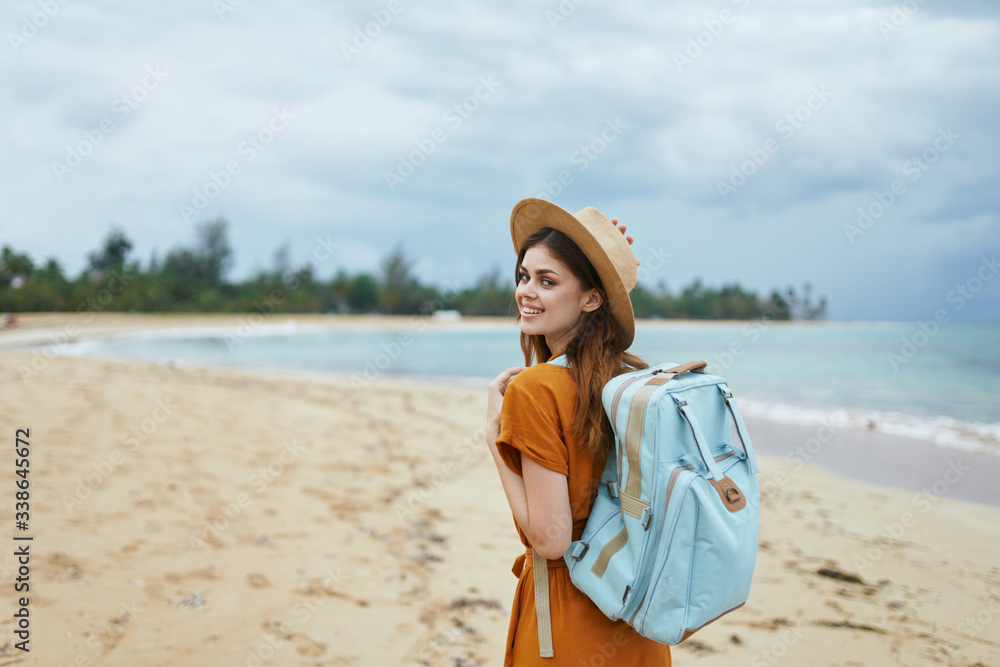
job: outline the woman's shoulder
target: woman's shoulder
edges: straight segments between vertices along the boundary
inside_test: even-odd
[[[569,369],[561,366],[547,363],[539,363],[525,369],[512,378],[509,386],[516,386],[519,391],[525,391],[529,392],[550,390],[564,390],[575,386]]]

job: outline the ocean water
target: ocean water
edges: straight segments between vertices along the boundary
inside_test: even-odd
[[[939,445],[1000,456],[1000,325],[948,323],[933,331],[909,323],[875,323],[669,322],[639,322],[632,351],[651,363],[703,360],[709,363],[709,371],[725,376],[745,413],[792,423],[829,423],[842,427],[860,427],[932,441]],[[136,358],[175,363],[318,372],[348,376],[367,391],[387,376],[482,386],[506,368],[523,364],[515,325],[454,322],[429,326],[423,319],[402,320],[397,328],[335,329],[291,323],[265,324],[250,328],[171,329],[89,339],[70,346],[66,353],[87,356]]]

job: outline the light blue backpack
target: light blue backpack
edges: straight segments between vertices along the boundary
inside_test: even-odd
[[[666,364],[617,376],[604,387],[602,400],[615,434],[615,450],[609,453],[598,493],[581,539],[573,543],[565,555],[572,581],[612,620],[623,619],[642,635],[665,644],[677,644],[705,625],[744,604],[748,598],[757,554],[759,499],[757,459],[740,412],[724,379],[704,372],[705,361],[680,365]],[[540,648],[545,651],[543,634],[549,623],[547,600],[541,601],[547,609],[539,610]],[[568,367],[565,355],[549,362]],[[739,444],[733,442],[731,424],[735,425]]]

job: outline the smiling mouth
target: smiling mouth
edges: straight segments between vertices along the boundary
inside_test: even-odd
[[[540,314],[545,311],[539,309],[529,308],[531,307],[522,306],[522,313],[529,315],[535,315]]]

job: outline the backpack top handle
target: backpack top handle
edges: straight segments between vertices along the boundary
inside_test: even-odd
[[[675,377],[687,372],[705,373],[705,369],[708,364],[704,361],[693,361],[667,369],[658,369],[652,372],[653,376],[658,376],[662,375],[662,377],[654,377],[645,384],[649,385],[659,385],[664,384]]]

